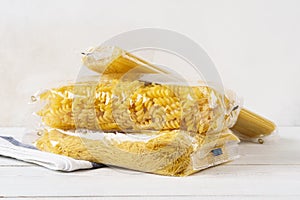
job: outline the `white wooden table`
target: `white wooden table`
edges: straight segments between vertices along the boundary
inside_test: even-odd
[[[182,178],[161,176],[111,168],[104,168],[66,173],[52,171],[41,167],[7,158],[0,157],[0,198],[17,199],[115,199],[122,197],[130,199],[218,199],[300,199],[300,127],[280,127],[279,132],[280,138],[275,142],[262,144],[242,143],[240,147],[241,158],[233,162],[208,169],[191,176]],[[0,128],[0,135],[11,135],[16,137],[20,137],[23,129],[9,128]]]

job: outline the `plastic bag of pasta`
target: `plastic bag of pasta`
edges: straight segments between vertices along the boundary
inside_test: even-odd
[[[238,157],[237,143],[239,142],[238,138],[232,134],[228,128],[220,133],[220,137],[215,141],[206,140],[200,136],[191,136],[188,132],[179,130],[155,131],[134,132],[125,134],[116,132],[112,133],[95,132],[91,131],[65,131],[57,129],[44,130],[42,135],[36,142],[36,146],[41,150],[84,160],[141,171],[146,172],[164,175],[175,176],[185,176],[206,168],[230,161]]]
[[[240,110],[240,105],[235,96],[222,93],[207,85],[199,82],[195,83],[184,82],[161,69],[118,48],[102,47],[85,54],[83,58],[84,66],[100,74],[92,77],[85,76],[74,83],[42,91],[31,99],[44,103],[36,113],[42,119],[42,126],[39,131],[42,136],[37,140],[36,145],[41,150],[66,155],[74,158],[87,160],[95,162],[142,171],[166,175],[181,176],[187,175],[205,168],[229,161],[237,157],[236,145],[239,140],[229,130],[235,123]]]
[[[115,78],[129,77],[134,80],[140,78],[139,75],[141,73],[154,74],[166,74],[171,73],[165,69],[159,68],[146,61],[143,60],[117,47],[99,46],[101,47],[89,49],[84,55],[82,59],[83,64],[89,69],[106,76],[111,76]],[[254,142],[263,143],[265,139],[272,135],[272,133],[276,132],[276,125],[271,121],[263,117],[244,108],[239,108],[241,111],[238,117],[237,121],[231,120],[233,126],[232,128],[237,135],[238,135],[240,139]],[[227,107],[226,113],[230,113],[232,108],[232,103],[230,106],[226,105]],[[174,82],[180,83],[184,82],[186,80],[178,79]],[[234,98],[236,104],[241,104],[238,103],[236,98]],[[235,118],[238,114],[238,112],[235,112]],[[224,98],[225,104],[228,99]],[[170,75],[166,78],[169,79]]]
[[[36,96],[35,98],[47,103],[37,113],[41,118],[44,124],[49,127],[66,130],[83,129],[102,131],[121,131],[125,132],[147,130],[161,131],[162,130],[182,130],[204,135],[213,134],[217,134],[222,130],[226,128],[230,128],[236,120],[239,110],[239,106],[235,98],[230,98],[220,94],[213,89],[207,86],[187,86],[144,82],[140,80],[131,81],[116,79],[106,79],[103,77],[98,81],[80,82],[46,90]]]

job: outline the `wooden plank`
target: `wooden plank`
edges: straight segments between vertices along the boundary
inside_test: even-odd
[[[260,145],[261,144],[249,143],[243,143],[239,146],[240,152],[240,158],[233,162],[228,164],[238,165],[243,164],[250,165],[259,164],[257,165],[266,164],[271,165],[280,164],[278,165],[287,164],[300,164],[300,150],[299,146],[300,140],[300,127],[280,127],[278,133],[276,134],[280,135],[269,142],[268,141],[264,144]]]
[[[246,166],[224,165],[212,168],[188,177],[182,178],[161,176],[142,173],[125,170],[104,168],[95,170],[80,171],[72,173],[62,173],[52,171],[38,167],[25,167],[20,170],[20,168],[2,167],[0,171],[0,196],[7,197],[16,197],[21,196],[26,197],[38,196],[36,197],[59,196],[71,197],[90,196],[124,196],[133,195],[137,196],[166,195],[173,196],[177,195],[208,196],[234,196],[238,195],[242,196],[261,195],[280,195],[299,196],[300,192],[299,188],[300,182],[300,167],[297,165],[293,166],[269,165]]]

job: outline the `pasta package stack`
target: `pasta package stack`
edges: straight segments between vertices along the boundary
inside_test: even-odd
[[[80,80],[75,83],[68,84],[55,88],[42,91],[33,98],[43,103],[41,108],[36,112],[42,122],[42,126],[39,130],[40,137],[35,143],[38,149],[79,159],[146,172],[174,176],[185,176],[206,168],[232,160],[238,157],[237,146],[239,139],[229,130],[237,121],[241,106],[234,95],[224,94],[204,84],[185,84],[181,82],[162,82],[153,81],[152,77],[168,77],[167,72],[117,47],[99,47],[84,54],[82,61],[87,68],[99,74],[88,80]]]

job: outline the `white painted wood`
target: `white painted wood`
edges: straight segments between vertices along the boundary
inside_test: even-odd
[[[286,128],[282,127],[279,132],[280,138],[276,141],[270,142],[262,145],[247,143],[240,144],[241,158],[234,162],[208,169],[194,175],[182,178],[161,176],[114,168],[104,168],[93,170],[78,171],[71,173],[64,173],[52,171],[37,166],[25,164],[11,159],[4,158],[0,158],[0,196],[15,199],[22,197],[28,199],[56,199],[60,198],[65,199],[89,199],[89,197],[94,197],[91,199],[115,199],[119,197],[127,197],[124,199],[137,199],[144,197],[151,199],[158,197],[162,199],[176,198],[185,199],[263,199],[300,199],[300,150],[299,146],[300,142],[300,128]],[[1,129],[7,134],[16,132],[15,130]]]
[[[269,143],[267,137],[265,144],[261,145],[252,143],[248,143],[242,142],[239,148],[241,157],[235,161],[228,164],[252,164],[250,165],[259,164],[300,164],[300,147],[299,149],[300,141],[300,128],[292,127],[282,127],[277,131],[279,136],[274,138],[270,138]]]
[[[6,197],[19,195],[20,196],[93,196],[136,195],[218,195],[291,195],[300,195],[299,185],[300,185],[300,166],[274,166],[270,165],[256,166],[234,166],[224,165],[206,170],[193,176],[183,178],[167,177],[141,173],[136,173],[125,170],[109,169],[110,168],[70,173],[63,173],[50,171],[39,167],[27,167],[21,168],[1,167],[0,196]]]

